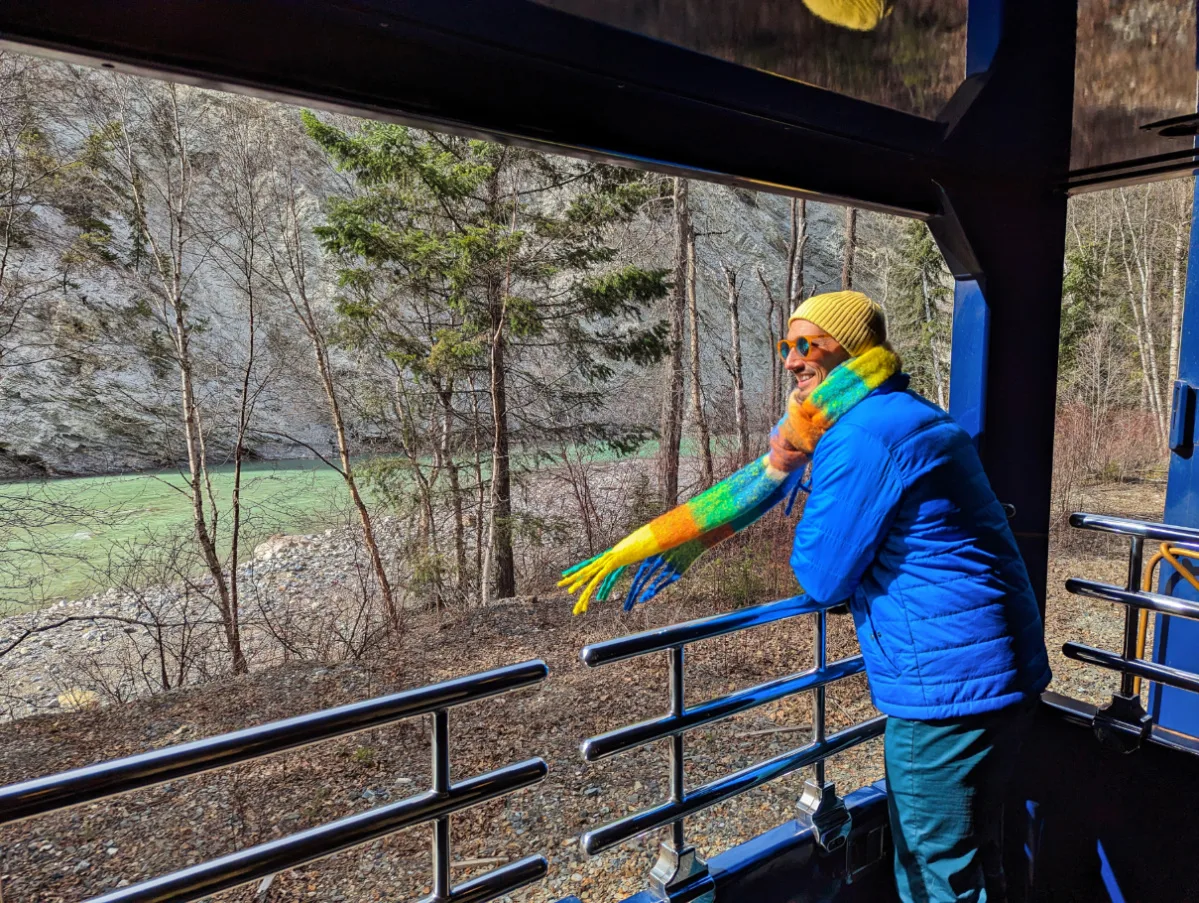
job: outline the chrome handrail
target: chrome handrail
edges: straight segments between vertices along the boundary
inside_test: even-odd
[[[590,668],[657,652],[668,652],[670,701],[670,714],[613,730],[585,740],[580,747],[585,760],[591,762],[669,738],[670,800],[584,833],[581,845],[593,856],[645,832],[671,826],[671,841],[664,843],[651,879],[656,889],[667,894],[706,875],[706,866],[685,839],[685,818],[808,765],[816,766],[816,782],[810,782],[801,803],[820,843],[830,850],[843,846],[849,829],[849,817],[832,784],[824,782],[824,761],[829,757],[882,734],[886,716],[877,717],[825,737],[824,691],[827,685],[865,671],[860,654],[827,663],[827,607],[802,595],[585,646],[580,655]],[[684,650],[688,644],[804,615],[815,616],[815,667],[688,708],[684,703]],[[814,692],[812,742],[688,792],[683,778],[684,736],[688,730],[716,722],[800,692]]]
[[[1067,591],[1073,594],[1108,602],[1194,620],[1199,620],[1199,603],[1189,601],[1144,590],[1132,591],[1108,584],[1079,578],[1071,578],[1066,581]]]
[[[432,893],[423,903],[484,903],[538,880],[549,871],[545,857],[530,856],[453,887],[450,882],[449,818],[453,814],[542,781],[549,771],[544,759],[534,758],[452,784],[450,777],[448,709],[543,682],[549,673],[544,661],[534,660],[403,692],[99,764],[0,788],[0,825],[203,772],[423,715],[433,716],[433,787],[423,793],[94,898],[90,903],[187,903],[232,887],[239,886],[422,823],[434,822]]]
[[[885,727],[886,716],[878,716],[834,734],[821,741],[806,745],[746,768],[687,793],[682,800],[667,802],[617,820],[583,835],[583,847],[590,855],[598,854],[640,834],[680,822],[685,818],[809,765],[814,765],[829,757],[880,735]]]
[[[1152,718],[1146,713],[1136,689],[1137,678],[1199,692],[1199,676],[1160,664],[1141,659],[1138,641],[1140,611],[1152,611],[1162,615],[1199,620],[1199,603],[1181,599],[1142,589],[1144,543],[1148,540],[1194,548],[1199,547],[1199,530],[1129,518],[1083,513],[1070,516],[1070,524],[1075,528],[1127,536],[1130,542],[1126,584],[1123,588],[1109,584],[1080,578],[1069,578],[1065,585],[1069,593],[1126,606],[1122,653],[1118,654],[1072,642],[1063,645],[1063,654],[1070,659],[1120,672],[1120,691],[1112,696],[1112,702],[1097,712],[1094,729],[1102,741],[1124,751],[1134,748],[1152,733]]]
[[[581,748],[586,761],[593,762],[702,726],[739,714],[797,693],[818,688],[864,671],[863,658],[859,655],[836,661],[824,669],[815,669],[773,680],[688,709],[680,716],[668,715],[611,731],[584,741]]]
[[[1163,541],[1181,541],[1168,534],[1174,529],[1164,525],[1123,518],[1085,513],[1076,513],[1070,516],[1070,523],[1074,528],[1113,533],[1130,537],[1129,563],[1125,591],[1132,593],[1139,593],[1142,574],[1144,543],[1146,539],[1159,539]],[[1135,607],[1128,607],[1125,617],[1123,658],[1132,660],[1137,658],[1137,639],[1138,613]],[[1121,678],[1120,696],[1127,700],[1134,696],[1135,681],[1132,673],[1124,672]]]
[[[212,771],[245,761],[412,718],[544,682],[549,670],[543,661],[535,660],[326,710],[315,712],[205,739],[96,764],[0,788],[0,825],[199,773]]]
[[[1115,534],[1157,541],[1185,544],[1199,544],[1199,529],[1190,528],[1130,518],[1079,512],[1071,515],[1069,521],[1074,528]]]
[[[1115,671],[1127,671],[1143,679],[1199,693],[1199,675],[1167,666],[1149,662],[1140,659],[1129,661],[1114,653],[1073,642],[1068,642],[1063,645],[1063,653],[1067,658]]]

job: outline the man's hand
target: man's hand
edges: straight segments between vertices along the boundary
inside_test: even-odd
[[[808,456],[791,445],[776,426],[771,432],[769,442],[769,463],[774,469],[789,473],[803,468],[807,464]]]

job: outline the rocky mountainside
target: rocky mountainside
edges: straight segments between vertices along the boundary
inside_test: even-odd
[[[127,280],[102,269],[79,267],[60,284],[37,327],[52,348],[39,359],[6,370],[0,385],[0,478],[125,472],[175,464],[186,456],[181,434],[177,366],[162,352],[166,336],[133,315],[144,302]],[[768,408],[761,389],[769,385],[773,354],[769,344],[764,278],[781,299],[790,215],[789,199],[695,182],[691,203],[697,238],[701,349],[706,400],[718,429],[732,423],[728,296],[724,270],[736,272],[740,289],[743,355],[750,411]],[[266,458],[299,457],[332,452],[332,435],[305,336],[295,318],[268,303],[259,310],[254,428],[249,439],[250,454]],[[229,459],[235,438],[228,427],[241,391],[248,341],[244,304],[224,272],[211,265],[197,267],[190,290],[193,305],[205,315],[192,341],[201,400],[209,425],[208,453],[214,461]],[[814,203],[807,206],[809,239],[803,259],[808,292],[838,287],[844,240],[844,210]],[[656,424],[659,401],[656,370],[626,369],[627,390],[612,407],[613,418]],[[627,254],[641,265],[669,267],[673,249],[669,223],[646,222]],[[891,227],[880,217],[862,219],[857,272],[860,287],[870,292],[879,286],[869,248],[871,240]],[[350,422],[357,440],[375,441],[371,426]],[[354,360],[340,358],[349,392],[353,392]],[[278,121],[294,127],[295,110],[277,108]],[[331,273],[321,291],[326,298],[334,292]],[[45,213],[48,228],[54,230],[53,214]],[[57,249],[46,250],[46,265]]]

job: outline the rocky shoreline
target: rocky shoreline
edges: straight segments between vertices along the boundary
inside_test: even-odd
[[[155,586],[127,592],[114,588],[74,601],[60,601],[42,609],[0,619],[0,721],[131,698],[181,685],[197,684],[228,669],[221,661],[223,651],[218,612],[210,597],[212,578],[204,578],[191,585]],[[336,622],[349,597],[363,598],[372,586],[354,529],[345,527],[314,534],[272,537],[256,546],[252,559],[239,568],[243,640],[252,667],[270,666],[283,658],[277,633],[318,617]],[[381,533],[386,534],[393,524],[382,518]]]

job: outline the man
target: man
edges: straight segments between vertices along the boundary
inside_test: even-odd
[[[890,816],[895,846],[895,874],[901,898],[914,903],[1001,903],[1005,899],[1000,848],[1002,797],[1038,697],[1051,678],[1037,604],[1011,532],[969,437],[944,412],[907,389],[909,378],[898,371],[841,415],[820,438],[812,457],[811,492],[796,532],[791,565],[806,594],[831,606],[849,600],[876,707],[886,714],[885,757]],[[838,292],[811,297],[793,312],[781,351],[796,382],[795,401],[804,401],[839,367],[887,344],[882,309],[860,292]],[[776,430],[771,453],[784,457],[792,450]]]

